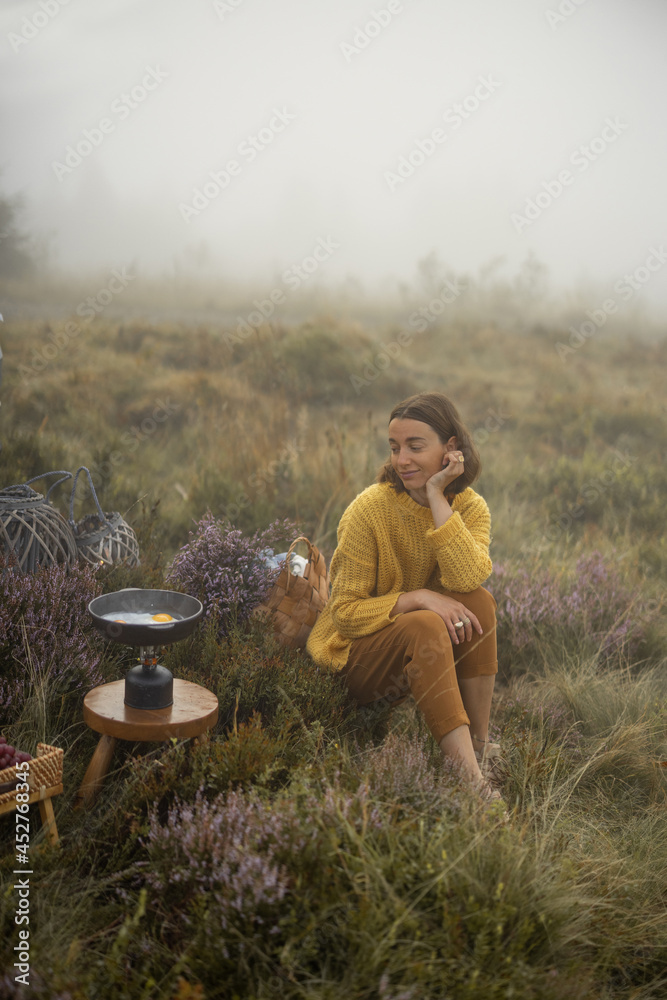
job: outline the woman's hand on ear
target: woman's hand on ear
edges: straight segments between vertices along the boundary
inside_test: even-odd
[[[460,451],[456,450],[447,453],[445,457],[445,463],[442,470],[429,478],[425,485],[427,494],[432,493],[442,494],[447,487],[449,485],[463,473],[464,469],[463,455]]]

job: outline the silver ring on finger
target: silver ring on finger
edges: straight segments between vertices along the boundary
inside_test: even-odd
[[[454,623],[454,627],[457,628],[464,628],[464,623],[463,621],[459,621]]]
[[[462,619],[463,624],[470,624],[471,622],[471,620],[467,617],[466,617]]]

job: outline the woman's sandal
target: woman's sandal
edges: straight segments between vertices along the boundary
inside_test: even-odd
[[[504,822],[509,822],[509,815],[506,804],[498,787],[501,779],[498,769],[501,757],[501,749],[499,744],[486,741],[483,750],[474,751],[483,779],[483,784],[479,789],[480,796],[487,805],[487,811],[494,814]]]
[[[510,819],[506,803],[499,790],[495,788],[485,780],[478,788],[478,793],[485,806],[485,814],[491,817],[495,818],[504,823],[508,823]]]
[[[501,779],[497,769],[501,759],[501,751],[500,744],[486,741],[483,750],[473,750],[482,774],[486,780],[496,783]]]

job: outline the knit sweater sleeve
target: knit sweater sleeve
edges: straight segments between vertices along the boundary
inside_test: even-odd
[[[338,543],[330,565],[331,592],[329,603],[333,623],[341,636],[351,639],[372,634],[394,621],[397,616],[389,616],[401,592],[393,592],[380,596],[376,595],[378,556],[377,543],[373,531],[361,515],[347,512],[341,520],[338,531]]]
[[[459,508],[439,528],[428,530],[427,536],[434,547],[439,568],[440,582],[444,589],[466,593],[476,589],[491,575],[492,563],[489,553],[490,541],[490,514],[485,499],[471,490],[472,496],[464,500]]]

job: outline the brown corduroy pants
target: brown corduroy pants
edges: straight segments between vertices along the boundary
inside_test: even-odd
[[[453,644],[443,619],[431,610],[419,610],[403,613],[392,623],[372,634],[353,640],[347,662],[341,673],[353,697],[363,706],[382,700],[398,703],[411,693],[437,742],[454,728],[471,724],[464,708],[457,679],[497,674],[496,617],[496,601],[488,590],[481,587],[471,593],[446,592],[446,596],[455,598],[477,617],[483,630],[482,636],[474,628],[471,640]]]

